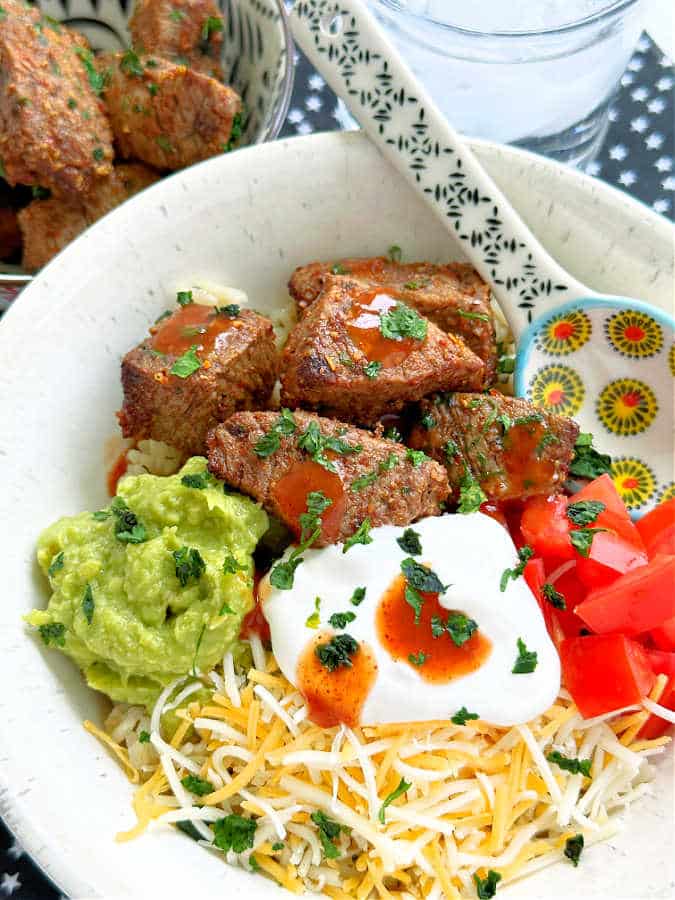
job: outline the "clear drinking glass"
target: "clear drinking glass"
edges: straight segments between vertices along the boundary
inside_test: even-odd
[[[445,113],[450,123],[464,134],[518,145],[574,165],[583,165],[595,155],[607,131],[609,105],[641,32],[644,0],[472,0],[369,0],[371,6],[401,53]]]

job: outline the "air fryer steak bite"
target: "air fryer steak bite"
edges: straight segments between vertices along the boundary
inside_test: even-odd
[[[96,178],[110,174],[113,155],[111,130],[101,102],[96,94],[97,82],[88,77],[87,65],[92,57],[83,38],[51,19],[42,16],[37,9],[15,0],[3,0],[0,27],[0,156],[4,178],[12,185],[18,184],[39,185],[63,196],[87,192]]]
[[[182,65],[175,64],[158,56],[138,55],[132,49],[122,53],[101,55],[96,59],[99,70],[106,78],[105,99],[118,151],[122,157],[133,157],[159,169],[177,170],[228,150],[236,116],[241,116],[242,104],[236,92],[215,79]]]
[[[303,313],[320,295],[330,275],[343,274],[370,285],[384,287],[436,324],[441,330],[458,335],[486,364],[486,386],[494,380],[497,355],[494,323],[490,300],[490,289],[472,266],[462,263],[451,263],[440,265],[423,262],[402,264],[383,257],[370,258],[348,258],[333,262],[316,262],[297,268],[289,280],[289,291],[296,302],[299,313]]]
[[[411,432],[408,441],[409,445],[426,453],[446,465],[453,496],[458,496],[462,480],[468,472],[490,499],[503,500],[553,493],[562,489],[573,455],[579,428],[573,420],[538,409],[523,399],[505,396],[495,391],[486,394],[457,393],[425,399],[420,405],[419,420]]]
[[[199,72],[221,80],[223,76],[220,60],[223,37],[223,20],[220,10],[212,0],[137,0],[129,24],[133,46],[140,52],[156,54],[173,62],[185,64]]]
[[[322,533],[315,546],[344,541],[368,518],[372,527],[385,524],[406,525],[421,517],[440,514],[440,504],[448,495],[447,475],[443,467],[422,454],[416,454],[397,442],[374,437],[369,432],[305,412],[244,412],[235,414],[211,431],[207,438],[209,469],[217,477],[254,498],[299,536],[300,532],[299,516],[306,511],[308,493],[321,491],[331,502],[322,517]]]
[[[447,334],[407,306],[375,289],[346,277],[330,276],[320,298],[315,301],[291,333],[284,349],[281,363],[282,405],[308,408],[349,421],[365,424],[373,423],[382,415],[399,411],[410,401],[415,401],[436,390],[474,390],[482,388],[485,364],[454,335]]]
[[[122,362],[122,382],[124,402],[118,416],[124,436],[137,439],[150,438],[166,442],[189,456],[204,452],[205,437],[208,430],[238,410],[263,407],[268,403],[276,379],[277,355],[272,322],[255,312],[230,306],[215,308],[189,302],[151,328],[149,337],[126,354]]]
[[[53,196],[43,199],[37,199],[18,212],[18,221],[23,238],[23,267],[31,272],[39,269],[91,224],[128,198],[159,179],[159,175],[151,169],[139,163],[128,163],[114,166],[113,171],[109,177],[97,179],[89,193],[79,198]]]

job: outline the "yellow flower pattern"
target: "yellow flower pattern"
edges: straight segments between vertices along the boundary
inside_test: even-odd
[[[585,391],[582,379],[572,368],[557,364],[553,364],[544,367],[538,371],[532,380],[528,395],[534,405],[554,413],[571,416],[577,413],[583,402]]]
[[[602,390],[597,402],[597,415],[604,426],[610,433],[622,436],[638,434],[646,430],[653,422],[658,411],[658,404],[653,390],[645,383],[637,379],[622,378],[611,382]]]
[[[639,459],[630,457],[615,459],[612,464],[612,476],[617,490],[628,509],[638,509],[654,496],[656,488],[656,481],[653,473],[649,467]]]
[[[553,316],[543,327],[539,333],[537,339],[538,348],[552,355],[566,355],[574,352],[586,344],[591,335],[592,327],[590,319],[586,313],[578,310],[573,310]]]
[[[609,343],[618,353],[629,358],[644,358],[653,356],[659,352],[663,345],[663,330],[657,321],[651,316],[643,312],[635,310],[624,310],[609,317],[605,322],[604,329]]]

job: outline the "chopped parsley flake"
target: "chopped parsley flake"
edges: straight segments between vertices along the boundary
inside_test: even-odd
[[[183,379],[188,378],[201,367],[201,362],[196,353],[197,345],[192,345],[189,350],[175,360],[170,370],[170,373]]]
[[[487,496],[483,491],[479,483],[467,469],[460,482],[460,491],[459,502],[457,510],[459,514],[468,514],[478,511],[481,505],[487,501]]]
[[[350,623],[355,620],[356,616],[354,612],[348,611],[346,612],[340,612],[332,614],[328,620],[330,625],[335,629],[344,629]]]
[[[48,576],[53,577],[57,571],[63,569],[64,565],[64,552],[60,551],[53,557],[48,569]]]
[[[305,626],[312,629],[318,629],[320,624],[320,611],[321,599],[317,596],[314,602],[314,612],[308,616],[305,622]]]
[[[478,624],[473,619],[469,618],[463,613],[452,613],[449,616],[445,627],[455,646],[460,647],[469,640],[478,628]]]
[[[184,307],[193,303],[193,295],[191,290],[186,291],[178,291],[176,295],[176,301],[180,307]]]
[[[423,277],[417,280],[411,280],[403,284],[403,288],[407,290],[413,290],[413,291],[422,289],[426,287],[431,283],[431,279],[427,277]]]
[[[339,262],[334,264],[331,268],[331,273],[335,275],[343,275],[350,274],[350,270],[344,267],[342,263]]]
[[[411,558],[406,558],[401,563],[401,569],[409,585],[417,590],[429,593],[436,593],[441,594],[445,593],[450,585],[443,585],[438,577],[431,568],[418,562]]]
[[[206,565],[199,551],[195,548],[190,548],[183,546],[179,550],[171,552],[175,562],[175,574],[182,587],[186,586],[191,578],[198,581],[206,569]]]
[[[169,17],[173,22],[179,22],[185,18],[186,14],[183,10],[178,9],[174,9],[170,12]]]
[[[611,473],[611,457],[605,454],[601,454],[593,448],[593,435],[589,433],[580,433],[574,447],[574,457],[569,468],[569,474],[579,478],[594,479],[605,473]]]
[[[190,792],[198,796],[204,796],[213,792],[215,787],[208,781],[192,774],[188,774],[181,779],[181,784]]]
[[[283,407],[278,418],[270,430],[260,438],[254,447],[254,453],[261,458],[265,458],[273,454],[280,448],[280,436],[288,436],[294,433],[297,427],[293,415],[289,409]]]
[[[388,258],[391,262],[400,263],[402,259],[402,250],[400,246],[396,245],[392,245],[388,248],[387,255]]]
[[[156,136],[156,142],[160,149],[167,153],[173,153],[174,149],[172,145],[167,136],[163,135]]]
[[[361,445],[350,445],[338,437],[326,436],[322,434],[317,422],[311,421],[305,430],[297,439],[297,447],[309,455],[312,460],[332,472],[337,472],[335,465],[325,454],[329,451],[341,455],[354,454],[359,453],[362,449]]]
[[[474,873],[473,877],[476,887],[478,900],[490,900],[495,896],[498,882],[503,878],[500,873],[490,869],[485,879],[481,879],[478,875]]]
[[[358,492],[374,483],[377,479],[377,472],[372,472],[358,477],[351,482],[350,486],[350,490],[354,492]]]
[[[209,16],[205,21],[202,27],[201,34],[201,39],[204,41],[208,41],[212,35],[223,30],[223,21],[221,17]]]
[[[223,152],[229,152],[233,150],[237,142],[242,137],[246,122],[244,114],[241,112],[237,112],[233,118],[229,139],[227,143],[223,147]]]
[[[371,526],[371,520],[367,517],[362,522],[356,531],[344,542],[342,552],[345,553],[352,547],[357,544],[361,544],[366,545],[372,543],[372,538],[369,533]]]
[[[459,450],[458,446],[454,440],[450,439],[445,444],[443,449],[445,453],[447,461],[450,463],[459,455]]]
[[[284,849],[285,845],[283,842],[278,841],[274,843],[273,843],[271,848],[273,852],[278,852]]]
[[[34,199],[47,199],[52,195],[50,190],[39,185],[33,185],[31,191]]]
[[[573,546],[582,557],[588,558],[590,554],[593,538],[595,534],[606,531],[608,529],[600,528],[587,528],[583,529],[570,531],[570,539]]]
[[[300,545],[292,550],[287,560],[276,564],[270,573],[270,583],[279,589],[284,590],[293,588],[295,570],[303,560],[301,554],[314,543],[321,533],[321,515],[333,502],[321,492],[310,492],[307,496],[307,511],[299,516],[299,523],[302,529]]]
[[[582,759],[566,757],[557,751],[552,751],[546,757],[549,762],[556,764],[559,768],[572,774],[581,774],[586,777],[590,777],[592,761],[591,759]]]
[[[465,706],[462,706],[458,712],[451,717],[451,721],[455,724],[463,726],[470,720],[475,720],[479,719],[479,715],[475,713],[469,712]]]
[[[388,806],[392,804],[397,799],[408,791],[413,784],[407,782],[402,777],[397,787],[386,797],[381,806],[378,814],[378,818],[381,824],[385,825],[385,812]]]
[[[217,315],[221,315],[230,318],[236,318],[239,316],[241,309],[238,304],[226,304],[228,305],[214,307],[214,313]]]
[[[431,413],[427,413],[422,416],[420,420],[420,424],[428,431],[432,430],[436,425],[436,420]]]
[[[384,431],[383,438],[401,443],[402,439],[402,435],[399,429],[394,426],[390,426]]]
[[[404,552],[412,556],[419,555],[422,553],[422,548],[419,533],[410,528],[406,528],[401,537],[397,538],[397,543]]]
[[[497,370],[499,374],[512,374],[515,370],[515,356],[504,355],[499,358],[497,365]]]
[[[368,378],[375,379],[379,373],[382,367],[382,363],[377,361],[370,361],[364,368],[364,373]]]
[[[536,651],[528,651],[525,644],[520,637],[517,641],[518,651],[518,656],[512,670],[512,674],[525,674],[532,673],[536,668],[538,661]]]
[[[535,455],[537,458],[541,458],[547,446],[560,443],[560,439],[551,431],[546,431],[538,443],[535,449]]]
[[[142,744],[150,742],[150,733],[146,730],[142,730],[138,736],[138,741]]]
[[[398,341],[408,338],[419,341],[426,340],[428,322],[413,309],[399,302],[392,309],[380,315],[380,331],[385,338]]]
[[[94,513],[94,518],[101,520],[108,517],[112,514],[115,518],[114,530],[115,536],[120,542],[134,544],[141,543],[147,540],[147,534],[144,526],[127,506],[122,497],[114,497],[111,503],[109,512],[104,510]]]
[[[346,633],[342,633],[334,636],[327,643],[319,644],[315,649],[315,653],[322,665],[331,673],[341,667],[352,667],[352,661],[351,657],[357,653],[359,649],[359,644],[352,636]]]
[[[93,618],[95,606],[95,603],[91,586],[88,582],[86,585],[82,602],[82,610],[88,624],[91,625]]]
[[[578,834],[566,840],[564,853],[565,857],[569,859],[575,867],[577,867],[584,847],[584,839],[583,834]]]
[[[341,825],[328,817],[321,811],[316,811],[311,814],[312,820],[319,830],[319,838],[323,848],[325,859],[335,859],[339,858],[340,854],[335,842],[342,831],[347,831],[346,827]]]
[[[510,579],[515,581],[518,577],[522,576],[528,560],[534,555],[534,551],[530,546],[526,545],[518,550],[519,563],[512,569],[508,568],[502,574],[500,582],[500,592],[505,592]]]
[[[412,463],[414,468],[419,468],[428,458],[424,451],[419,450],[415,450],[408,448],[406,451],[406,460]]]
[[[187,487],[200,490],[205,489],[210,483],[212,476],[207,470],[200,473],[193,473],[182,476],[180,483]]]
[[[578,526],[586,526],[595,522],[600,514],[606,509],[605,503],[599,501],[591,500],[573,502],[568,505],[566,513],[569,520],[574,524]]]
[[[246,565],[239,563],[233,555],[227,555],[224,560],[222,566],[222,570],[224,574],[234,574],[241,571],[246,571],[247,569]]]
[[[366,587],[356,587],[349,601],[355,606],[359,606],[365,598],[366,594]]]
[[[93,150],[92,155],[93,159],[97,162],[103,162],[105,154],[103,148],[98,147]]]
[[[462,318],[469,320],[479,320],[485,322],[490,322],[490,316],[484,313],[480,313],[468,311],[467,310],[457,309],[457,314]]]
[[[408,661],[417,667],[423,666],[429,656],[421,650],[416,654],[410,653],[408,656]]]
[[[190,820],[181,820],[176,822],[176,827],[185,834],[196,841],[202,841],[202,836]]]
[[[566,610],[566,603],[564,595],[560,592],[556,590],[552,584],[547,582],[542,585],[541,590],[542,596],[555,608],[561,610]]]
[[[65,647],[65,627],[62,623],[56,622],[40,625],[38,629],[40,635],[44,643],[48,645],[52,643],[60,647]]]
[[[214,839],[214,846],[226,852],[230,850],[240,854],[253,847],[255,833],[257,826],[255,821],[235,814],[231,814],[213,823]]]
[[[74,48],[75,54],[79,57],[87,73],[88,81],[93,92],[98,96],[102,93],[109,79],[109,71],[98,72],[94,62],[94,57],[91,51],[82,47],[78,46]]]
[[[142,77],[143,75],[143,68],[138,55],[133,49],[129,49],[124,52],[120,61],[120,69],[126,74],[131,76]]]

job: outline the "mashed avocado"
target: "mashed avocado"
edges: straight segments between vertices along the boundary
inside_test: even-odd
[[[207,473],[205,458],[193,457],[176,475],[165,477],[143,475],[126,477],[119,483],[118,494],[107,510],[62,518],[45,530],[39,538],[36,557],[53,590],[47,609],[32,611],[26,621],[38,628],[44,641],[72,658],[82,670],[89,685],[117,701],[151,705],[166,682],[193,669],[209,670],[236,640],[244,614],[252,607],[252,553],[268,525],[267,515],[249,498],[223,490],[223,484]]]

